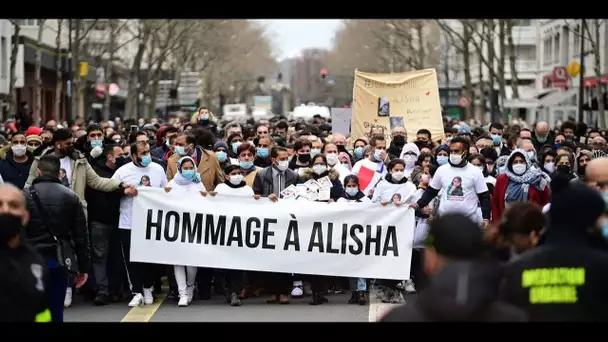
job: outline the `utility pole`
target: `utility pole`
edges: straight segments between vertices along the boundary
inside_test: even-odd
[[[585,60],[585,42],[586,20],[582,19],[580,30],[580,61],[579,82],[578,105],[578,121],[582,123],[584,120],[583,106],[584,102],[583,98],[584,96],[584,82]]]
[[[72,96],[73,74],[73,67],[72,44],[72,19],[68,19],[68,48],[67,71],[67,76],[66,85],[67,97],[66,120],[69,124],[71,121],[73,116],[72,109]]]

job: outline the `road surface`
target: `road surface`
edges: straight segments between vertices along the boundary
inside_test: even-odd
[[[322,305],[314,306],[307,304],[310,298],[294,299],[289,305],[267,304],[265,298],[252,298],[244,300],[241,307],[230,307],[221,296],[215,296],[210,300],[206,301],[196,300],[189,307],[179,308],[176,302],[161,295],[153,305],[134,308],[128,308],[127,302],[115,303],[105,306],[97,307],[80,296],[74,296],[72,307],[65,309],[65,322],[320,322],[376,322],[386,310],[397,305],[378,303],[374,295],[371,303],[364,306],[348,304],[349,294],[336,294],[327,296],[330,302]]]

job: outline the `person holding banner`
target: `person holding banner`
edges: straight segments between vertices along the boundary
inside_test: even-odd
[[[310,164],[311,156],[312,144],[309,140],[305,139],[299,139],[294,142],[293,147],[295,154],[291,160],[289,164],[289,169],[298,172],[298,168],[308,168]]]
[[[251,187],[253,184],[256,174],[260,168],[256,167],[254,164],[254,159],[256,154],[256,150],[253,144],[246,142],[238,146],[237,151],[237,156],[240,168],[245,180],[246,184]]]
[[[178,193],[180,195],[187,196],[193,194],[199,194],[206,195],[206,189],[201,180],[200,175],[196,172],[194,160],[190,156],[185,156],[178,160],[177,165],[177,173],[173,179],[169,182],[165,188],[166,192]],[[197,267],[174,265],[174,274],[177,285],[179,298],[178,307],[187,307],[191,302],[194,295],[194,284],[196,279]]]
[[[370,146],[373,151],[368,158],[365,158],[355,163],[352,170],[352,174],[357,175],[360,181],[360,188],[366,196],[370,195],[378,182],[386,175],[387,171],[384,162],[387,157],[386,147],[387,143],[383,135],[375,135],[370,140]]]
[[[121,248],[127,268],[127,274],[133,294],[133,299],[128,303],[129,307],[135,307],[143,304],[150,305],[154,302],[153,291],[153,284],[155,272],[155,265],[130,261],[131,237],[133,206],[133,197],[123,197],[120,204],[119,233]],[[134,142],[130,147],[132,162],[121,167],[113,174],[112,179],[122,183],[134,186],[138,184],[143,184],[142,180],[147,179],[150,187],[164,188],[167,183],[167,178],[164,170],[162,166],[152,161],[150,150],[150,146],[144,142]]]

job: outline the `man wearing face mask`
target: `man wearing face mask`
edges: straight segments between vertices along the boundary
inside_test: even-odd
[[[555,134],[550,128],[547,122],[542,121],[535,124],[532,140],[537,151],[540,151],[543,145],[550,145],[550,146],[554,145]]]
[[[273,201],[281,197],[281,192],[289,186],[298,184],[299,178],[298,173],[289,169],[289,157],[285,148],[276,146],[271,151],[272,165],[257,171],[252,186],[256,198],[264,197],[268,197]]]
[[[383,135],[374,135],[370,140],[370,146],[373,151],[368,158],[365,158],[357,162],[352,168],[351,173],[358,176],[361,190],[366,196],[370,196],[378,182],[384,178],[387,173],[387,169],[384,162],[387,160],[386,141]]]
[[[299,139],[294,142],[293,149],[296,153],[293,157],[289,163],[289,169],[297,172],[299,168],[308,168],[310,164],[312,149],[312,144],[309,140],[305,139]]]
[[[121,254],[117,252],[110,254],[110,250],[115,250],[116,244],[113,244],[114,240],[118,241],[117,235],[120,201],[123,195],[123,191],[119,190],[112,192],[103,192],[87,187],[85,193],[86,202],[93,204],[88,207],[88,219],[92,253],[91,260],[95,283],[94,288],[95,293],[94,302],[98,306],[110,304],[110,296],[119,297],[121,293],[119,288],[110,289],[109,284],[118,284],[120,279],[120,273],[116,272],[109,273],[108,270],[117,271],[110,267],[114,255]],[[93,168],[98,175],[105,178],[112,178],[117,168],[117,161],[121,158],[122,150],[119,146],[106,145],[103,150],[103,158],[96,159],[92,165]]]
[[[87,186],[100,191],[107,192],[112,192],[122,188],[125,194],[129,196],[133,195],[133,186],[123,184],[114,180],[101,177],[96,173],[89,163],[84,155],[74,149],[72,133],[69,129],[61,129],[55,131],[53,135],[53,146],[47,148],[38,156],[34,160],[30,169],[30,172],[24,188],[29,188],[36,177],[37,177],[38,161],[41,157],[48,154],[52,154],[56,156],[60,159],[61,168],[65,170],[69,185],[71,190],[75,192],[84,206],[87,207],[87,203],[85,197],[85,189]]]
[[[468,140],[460,137],[456,137],[450,141],[450,152],[449,163],[438,168],[431,182],[418,202],[411,207],[423,209],[423,213],[430,214],[428,204],[442,191],[440,202],[437,211],[437,216],[449,213],[459,213],[482,225],[483,228],[488,228],[490,221],[491,207],[490,196],[484,176],[481,170],[469,163],[467,157],[470,145]],[[481,206],[482,218],[478,217],[478,206]]]
[[[23,227],[29,222],[29,214],[27,210],[23,192],[10,184],[0,185],[0,288],[4,289],[0,293],[0,322],[51,322],[52,318],[48,306],[48,294],[50,290],[50,280],[47,266],[39,253],[22,239]]]
[[[407,141],[407,133],[404,127],[394,127],[391,132],[392,138],[390,145],[387,150],[388,155],[390,160],[398,158],[401,156],[402,150],[405,145]]]
[[[34,159],[31,152],[27,150],[25,134],[19,132],[14,134],[11,138],[10,150],[8,151],[4,160],[0,160],[0,176],[4,181],[6,183],[11,183],[20,189],[24,187],[28,177],[31,165]]]
[[[606,291],[608,280],[605,273],[608,268],[608,254],[604,251],[592,247],[592,239],[596,236],[600,238],[607,221],[603,216],[607,206],[601,195],[595,190],[581,184],[571,184],[569,187],[554,195],[549,213],[549,225],[544,236],[544,242],[531,252],[523,254],[506,266],[502,296],[504,300],[528,312],[532,322],[548,321],[555,322],[608,321],[608,298]]]

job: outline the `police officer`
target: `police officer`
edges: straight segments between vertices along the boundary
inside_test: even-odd
[[[22,192],[11,184],[2,184],[0,188],[0,322],[51,322],[51,314],[48,308],[45,291],[48,287],[48,271],[42,258],[33,248],[21,240],[22,227],[29,221],[29,214],[26,209],[25,199]]]

